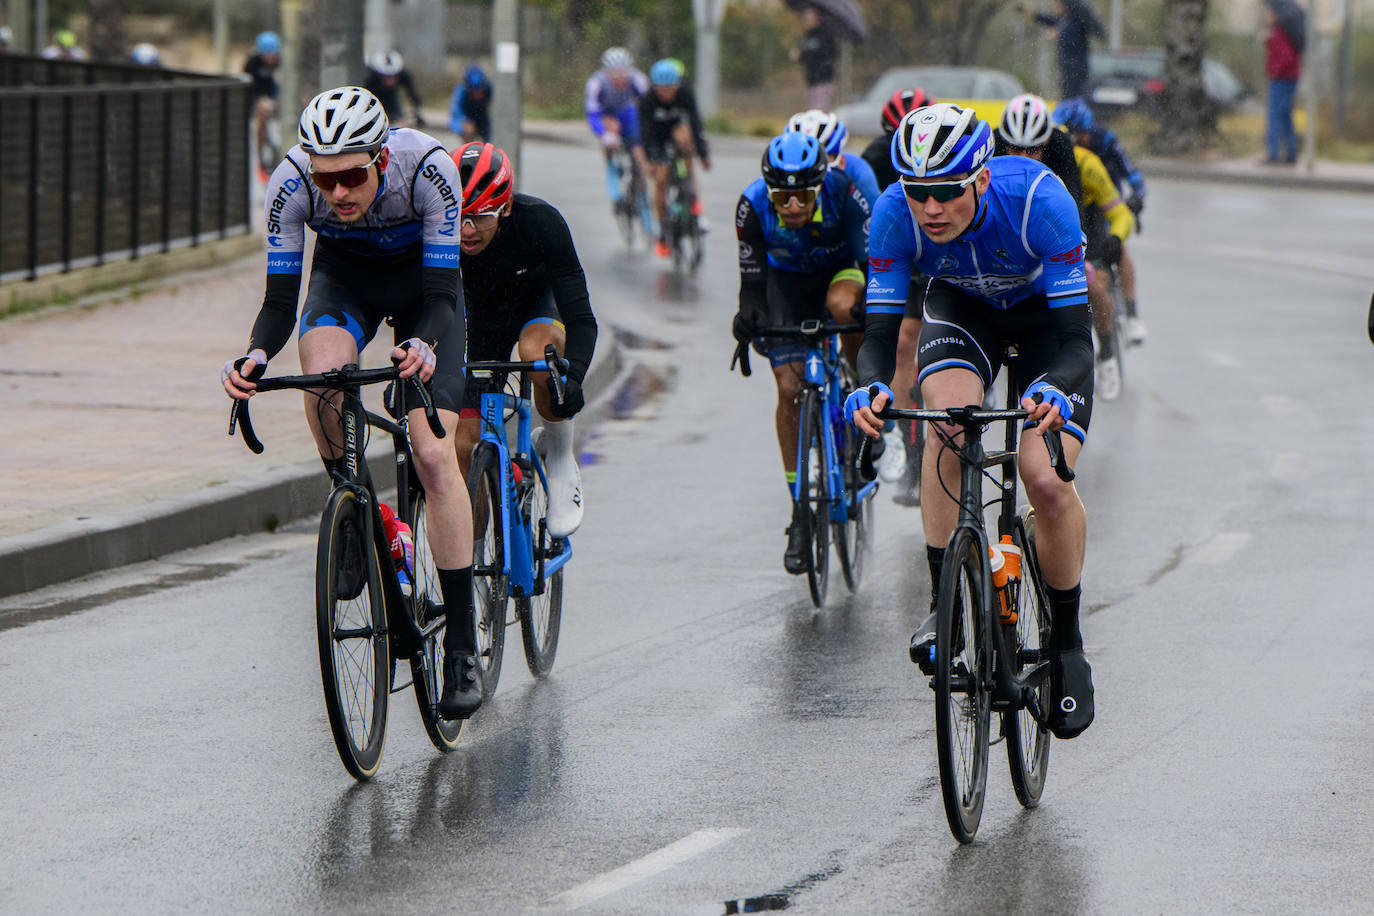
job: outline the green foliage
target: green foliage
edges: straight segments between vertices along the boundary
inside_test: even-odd
[[[733,88],[756,88],[763,85],[766,77],[779,66],[790,65],[788,51],[800,35],[795,16],[783,10],[749,6],[730,6],[725,11],[720,30],[721,81],[723,86]]]

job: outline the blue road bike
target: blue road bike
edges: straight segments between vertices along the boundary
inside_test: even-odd
[[[554,538],[547,532],[548,492],[544,461],[532,432],[531,373],[549,371],[555,382],[555,399],[562,403],[564,362],[550,345],[543,360],[524,362],[479,361],[467,363],[469,382],[480,390],[481,437],[472,454],[467,478],[474,518],[474,582],[479,663],[483,670],[485,700],[496,690],[504,648],[508,600],[513,600],[521,631],[527,665],[534,676],[545,677],[553,666],[558,643],[563,589],[563,568],[573,554],[569,538]],[[516,420],[515,451],[508,444],[507,421]],[[518,396],[507,391],[508,376],[518,376]]]
[[[857,383],[854,372],[840,351],[838,334],[863,331],[859,323],[840,324],[812,319],[795,326],[761,327],[754,339],[803,341],[808,348],[802,361],[804,377],[799,392],[800,403],[797,472],[792,494],[809,548],[806,565],[808,585],[813,602],[818,608],[824,603],[828,586],[829,557],[832,534],[845,584],[852,591],[857,590],[872,536],[873,518],[872,500],[878,482],[861,480],[856,466],[862,437],[844,417],[843,401]],[[730,368],[737,363],[743,376],[751,375],[748,344],[742,341],[737,347]]]

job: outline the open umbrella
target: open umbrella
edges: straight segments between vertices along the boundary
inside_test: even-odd
[[[845,37],[857,43],[866,38],[866,24],[864,14],[855,0],[786,0],[786,6],[799,12],[809,6],[814,7],[826,18],[843,32]]]

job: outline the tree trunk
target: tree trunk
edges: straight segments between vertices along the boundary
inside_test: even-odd
[[[1205,94],[1202,75],[1202,62],[1206,44],[1205,27],[1208,9],[1208,0],[1167,0],[1165,15],[1166,54],[1163,98],[1158,116],[1159,128],[1148,140],[1152,152],[1164,155],[1181,155],[1195,152],[1210,146],[1216,137],[1216,110]]]
[[[90,27],[89,48],[91,59],[107,61],[126,61],[128,55],[125,47],[122,24],[123,0],[89,0]]]

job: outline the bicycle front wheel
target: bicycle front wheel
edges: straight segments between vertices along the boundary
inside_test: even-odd
[[[526,597],[516,598],[515,605],[520,624],[525,657],[530,673],[539,678],[547,676],[553,666],[558,646],[563,592],[563,567],[542,581],[542,592]],[[548,536],[545,522],[549,502],[542,462],[536,470],[529,511],[533,529],[536,571],[541,559],[548,560],[561,554],[565,541]],[[538,589],[541,583],[534,583]]]
[[[508,586],[508,580],[504,570],[504,505],[499,468],[500,456],[495,446],[484,441],[474,450],[469,469],[468,482],[474,522],[474,549],[473,572],[477,654],[483,677],[483,701],[489,700],[494,693],[499,679],[504,648]]]
[[[1032,510],[1024,509],[1013,530],[1013,542],[1022,551],[1022,572],[1015,625],[1006,627],[1007,641],[1014,654],[1012,673],[1022,676],[1031,661],[1041,661],[1041,652],[1049,646],[1050,620],[1047,600],[1043,592],[1034,543],[1034,516]],[[1002,713],[1002,725],[1007,747],[1011,780],[1017,800],[1025,807],[1036,807],[1042,793],[1048,769],[1051,733],[1026,708]],[[1042,677],[1033,686],[1041,711],[1048,711],[1050,707],[1049,677]]]
[[[442,595],[437,576],[437,568],[428,539],[427,503],[423,493],[418,493],[414,500],[410,521],[414,539],[414,584],[408,608],[413,620],[424,636],[419,653],[411,657],[412,680],[421,720],[427,735],[436,748],[443,752],[451,751],[457,746],[466,720],[445,720],[437,712],[442,689],[441,667],[445,624]]]
[[[797,472],[797,481],[799,492],[800,517],[807,528],[810,558],[807,564],[808,584],[813,603],[817,607],[824,605],[828,584],[829,537],[830,533],[828,481],[828,461],[822,437],[825,433],[818,394],[813,388],[804,395],[801,407],[799,440],[801,444]]]
[[[971,843],[977,831],[984,803],[989,754],[990,692],[984,677],[986,656],[990,649],[984,603],[987,585],[978,538],[967,528],[957,529],[946,551],[937,600],[935,693],[937,747],[942,795],[950,829],[960,843]]]
[[[375,542],[367,536],[366,508],[355,489],[341,485],[331,493],[322,518],[317,551],[316,587],[318,644],[325,705],[333,738],[344,767],[357,780],[369,780],[377,771],[383,751],[391,669],[379,559]]]

